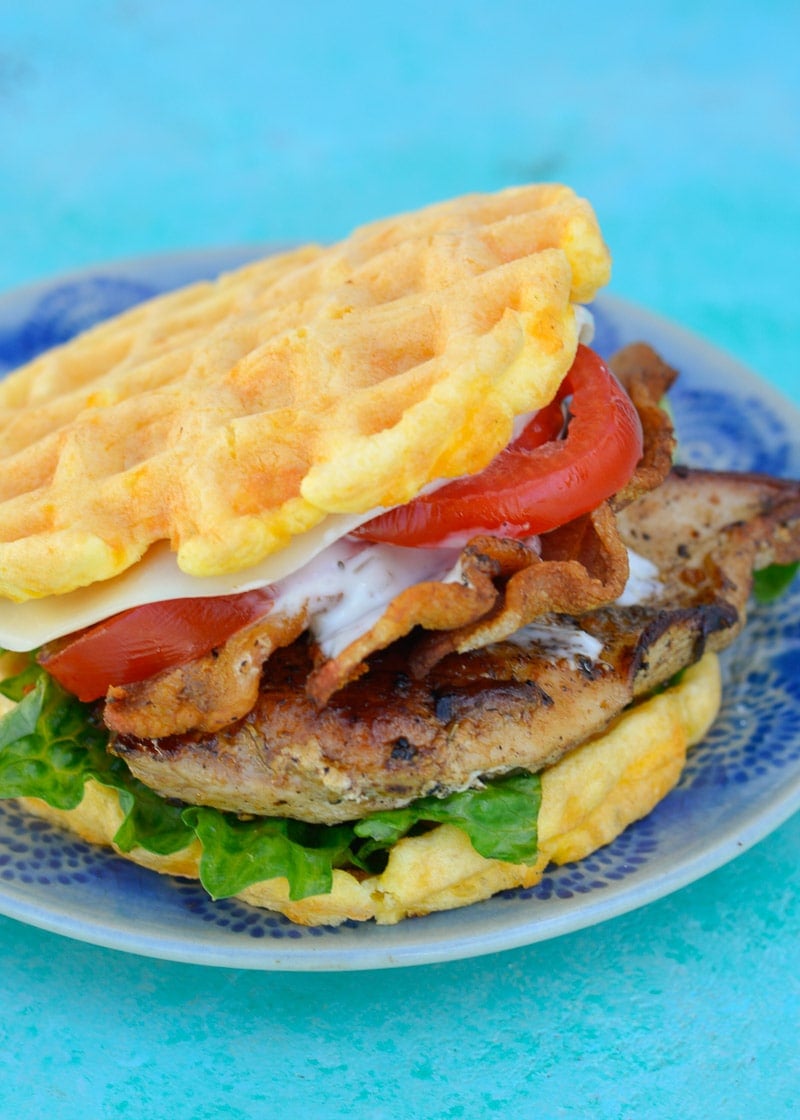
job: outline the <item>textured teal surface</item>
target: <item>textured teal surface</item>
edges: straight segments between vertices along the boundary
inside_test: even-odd
[[[615,258],[614,291],[697,330],[799,401],[797,275],[800,240],[800,10],[796,3],[511,3],[297,4],[74,0],[5,5],[0,15],[0,290],[101,260],[191,246],[338,237],[359,221],[456,193],[540,178],[567,181],[594,200]],[[554,942],[481,959],[385,973],[305,975],[208,970],[114,954],[0,919],[0,1103],[10,1116],[173,1118],[283,1116],[467,1118],[500,1115],[551,1117],[794,1117],[800,1097],[800,869],[800,822],[796,817],[735,863],[641,911]]]

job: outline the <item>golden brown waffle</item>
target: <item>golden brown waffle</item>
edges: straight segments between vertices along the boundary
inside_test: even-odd
[[[479,471],[509,440],[514,416],[548,403],[571,363],[578,340],[574,302],[589,300],[608,277],[609,259],[590,206],[565,187],[548,185],[470,196],[365,227],[332,248],[305,247],[146,303],[47,353],[11,375],[0,387],[0,452],[4,459],[0,492],[0,595],[16,600],[58,593],[111,577],[135,563],[155,541],[169,541],[183,570],[198,577],[245,570],[321,521],[329,512],[362,512],[407,501],[432,480]]]

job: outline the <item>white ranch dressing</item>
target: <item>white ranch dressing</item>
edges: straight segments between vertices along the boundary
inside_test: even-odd
[[[654,597],[663,590],[663,585],[659,579],[659,570],[655,564],[628,548],[629,576],[624,589],[621,595],[616,602],[618,606],[625,607],[641,604]]]
[[[293,615],[308,607],[309,627],[326,658],[334,657],[369,630],[381,617],[393,599],[406,589],[422,582],[458,582],[461,577],[458,548],[405,548],[388,544],[368,544],[345,538],[331,546],[302,569],[275,585],[274,612]],[[551,658],[600,660],[603,643],[573,623],[532,622],[506,639],[522,648],[537,643]],[[629,578],[617,604],[624,607],[639,604],[654,596],[662,586],[658,579],[658,569],[648,560],[629,549]]]
[[[306,606],[309,614],[309,627],[326,658],[334,657],[348,645],[367,632],[381,617],[391,601],[407,588],[426,581],[453,582],[461,577],[457,550],[404,548],[385,544],[370,544],[344,539],[331,546],[301,570],[275,585],[274,612],[290,615],[298,613]]]
[[[600,659],[603,647],[603,643],[577,626],[564,623],[533,622],[524,626],[506,640],[513,644],[525,649],[533,645],[539,646],[548,657],[554,660],[566,660],[575,663],[579,658],[594,662]]]

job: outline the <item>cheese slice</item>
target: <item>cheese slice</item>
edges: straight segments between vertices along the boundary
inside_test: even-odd
[[[374,515],[370,513],[358,515],[331,515],[309,532],[294,538],[287,547],[254,567],[237,573],[201,579],[187,575],[179,569],[174,554],[165,543],[154,546],[138,563],[115,578],[64,594],[16,603],[6,602],[0,606],[0,647],[13,651],[28,651],[64,635],[75,632],[120,612],[143,604],[174,599],[234,594],[273,584],[296,572],[336,542]]]

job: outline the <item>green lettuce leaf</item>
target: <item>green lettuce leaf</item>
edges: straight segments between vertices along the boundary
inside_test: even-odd
[[[240,819],[234,815],[205,807],[190,807],[184,810],[183,819],[191,826],[201,842],[200,878],[207,892],[214,898],[234,895],[254,883],[282,876],[288,880],[290,898],[296,900],[312,895],[330,893],[333,868],[346,860],[353,834],[351,826],[321,826],[311,829],[289,820],[276,818]]]
[[[138,845],[157,854],[170,854],[187,846],[193,838],[193,831],[181,820],[181,807],[170,805],[133,776],[123,761],[107,753],[108,732],[93,719],[93,710],[68,693],[41,668],[33,663],[19,674],[2,682],[2,693],[18,701],[14,708],[0,720],[0,797],[37,797],[57,809],[74,809],[82,801],[85,782],[90,778],[117,791],[125,819],[113,840],[127,852]]]
[[[390,846],[405,835],[435,823],[448,822],[464,830],[480,855],[515,862],[535,861],[540,785],[538,777],[520,772],[487,782],[485,788],[422,799],[403,809],[379,813],[358,822],[334,826],[314,825],[277,818],[244,819],[218,809],[174,804],[164,799],[135,778],[122,760],[107,752],[108,732],[98,723],[94,707],[80,703],[32,660],[18,675],[0,682],[0,691],[17,703],[0,721],[0,798],[37,797],[58,809],[73,809],[82,801],[85,782],[91,778],[116,791],[125,818],[113,840],[123,852],[138,847],[164,856],[184,849],[197,837],[201,843],[200,876],[204,887],[213,898],[233,896],[253,883],[275,877],[286,877],[292,900],[330,891],[335,867],[355,866],[370,870],[379,869]]]
[[[777,599],[786,591],[793,580],[800,566],[797,562],[786,565],[773,564],[753,573],[753,592],[757,601],[764,604],[772,602]]]
[[[369,841],[357,854],[362,861],[374,851],[389,847],[422,823],[450,823],[462,829],[468,836],[475,850],[484,857],[519,863],[533,863],[537,854],[537,824],[541,795],[541,785],[539,776],[525,772],[517,772],[487,783],[483,789],[457,792],[441,799],[432,796],[417,800],[405,808],[376,813],[356,823],[355,834]]]
[[[58,809],[73,809],[81,802],[88,770],[87,761],[93,749],[106,739],[74,705],[66,702],[66,695],[55,682],[40,671],[34,684],[28,681],[17,704],[0,722],[0,795],[4,797],[36,796]],[[13,698],[15,689],[10,685],[5,692]]]

